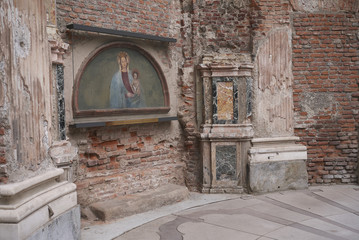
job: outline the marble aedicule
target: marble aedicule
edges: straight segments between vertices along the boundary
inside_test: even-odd
[[[202,192],[209,193],[242,193],[247,186],[247,175],[248,151],[254,132],[251,122],[252,108],[253,84],[252,72],[253,66],[250,61],[250,57],[234,59],[228,54],[224,56],[205,56],[202,63],[198,68],[200,71],[202,85],[198,86],[203,95],[198,94],[199,111],[202,115],[198,124],[202,124],[200,132],[201,153],[203,168],[203,179]]]

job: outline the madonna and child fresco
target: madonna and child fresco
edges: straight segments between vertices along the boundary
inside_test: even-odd
[[[106,47],[97,51],[84,66],[77,83],[77,88],[74,95],[74,101],[75,113],[119,112],[124,111],[129,112],[133,109],[154,109],[163,107],[167,107],[165,99],[162,76],[149,58],[135,48],[123,47],[115,45],[115,46]]]

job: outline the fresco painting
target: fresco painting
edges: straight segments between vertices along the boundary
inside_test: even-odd
[[[81,75],[79,82],[78,89],[77,102],[79,111],[104,110],[117,110],[121,109],[148,108],[165,107],[165,99],[162,84],[158,73],[150,61],[140,52],[134,49],[124,47],[114,46],[100,51],[88,62]]]

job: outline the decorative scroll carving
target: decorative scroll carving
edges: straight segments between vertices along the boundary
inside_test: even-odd
[[[49,42],[51,49],[51,59],[53,64],[59,64],[63,65],[63,55],[65,54],[69,47],[69,44],[65,43],[61,41],[53,40],[49,40]]]

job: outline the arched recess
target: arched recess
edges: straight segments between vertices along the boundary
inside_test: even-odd
[[[170,102],[167,82],[163,73],[157,61],[147,52],[141,48],[133,44],[119,42],[115,42],[101,46],[90,54],[83,62],[76,76],[73,97],[73,110],[75,118],[84,117],[109,116],[117,116],[150,114],[167,113],[170,109]],[[127,54],[128,63],[127,77],[124,77],[120,69],[118,59],[119,55],[124,56],[123,52]]]

